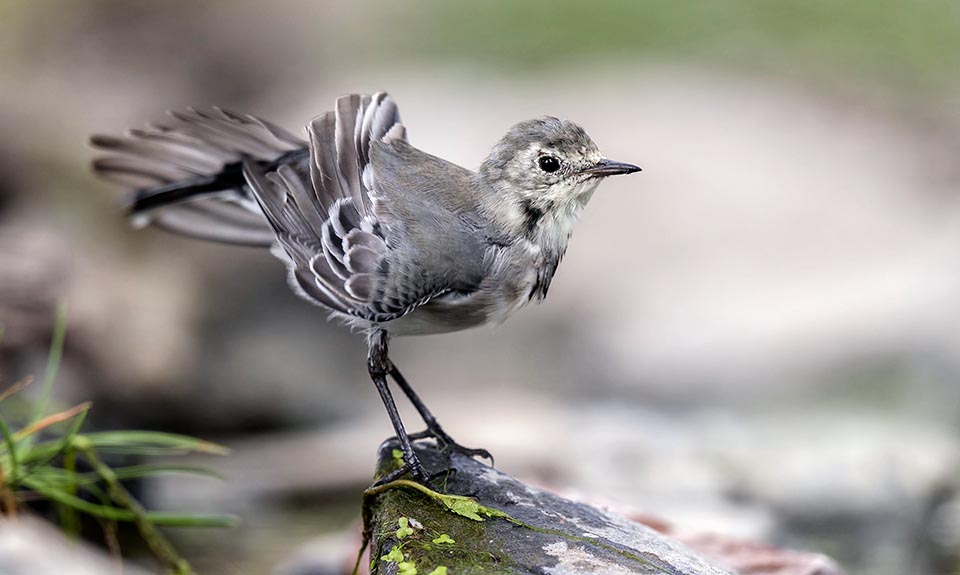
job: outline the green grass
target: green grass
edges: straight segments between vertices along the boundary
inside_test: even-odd
[[[166,474],[215,475],[203,468],[165,463],[148,463],[114,468],[104,461],[105,454],[144,457],[195,453],[226,454],[225,448],[212,443],[181,435],[151,431],[116,431],[84,432],[84,424],[92,405],[88,403],[50,412],[48,408],[62,353],[65,334],[65,311],[61,308],[58,312],[46,370],[37,399],[31,402],[19,398],[21,392],[33,382],[29,377],[0,392],[0,411],[16,399],[27,408],[9,411],[30,414],[22,417],[0,415],[0,511],[10,519],[22,512],[25,503],[39,499],[48,501],[55,508],[62,530],[73,539],[80,536],[82,515],[97,519],[111,549],[119,556],[116,532],[119,522],[133,523],[145,543],[172,574],[185,575],[194,573],[158,527],[226,527],[235,524],[233,516],[171,513],[146,510],[126,488],[123,482]]]

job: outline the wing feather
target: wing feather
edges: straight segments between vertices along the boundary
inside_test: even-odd
[[[306,296],[336,311],[375,322],[389,321],[408,312],[443,290],[426,291],[393,286],[388,290],[383,286],[397,282],[417,284],[416,278],[405,275],[402,267],[396,277],[390,276],[389,260],[391,249],[373,209],[372,195],[376,194],[376,172],[370,169],[371,146],[388,138],[406,138],[397,107],[385,93],[370,96],[351,95],[339,98],[334,111],[319,116],[308,124],[309,162],[303,171],[284,166],[272,173],[265,174],[252,162],[244,162],[243,170],[253,194],[276,234],[280,257],[287,262],[292,280]],[[212,118],[200,114],[198,124],[211,129]]]

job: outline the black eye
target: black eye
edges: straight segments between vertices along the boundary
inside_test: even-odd
[[[559,159],[557,157],[549,155],[539,157],[538,162],[539,168],[545,172],[552,173],[560,169],[561,164]]]

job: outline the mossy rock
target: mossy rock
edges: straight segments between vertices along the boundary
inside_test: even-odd
[[[416,450],[439,492],[432,491],[409,481],[399,481],[367,492],[364,502],[364,525],[371,544],[371,572],[378,575],[462,575],[474,574],[617,575],[629,574],[722,575],[729,573],[708,563],[677,542],[645,526],[591,506],[574,502],[525,484],[475,460],[455,454],[447,456],[429,444],[419,444]],[[381,447],[376,476],[381,476],[395,469],[399,463],[395,453],[396,445],[388,442]]]

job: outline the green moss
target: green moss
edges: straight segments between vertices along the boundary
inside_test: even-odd
[[[400,517],[398,520],[399,527],[395,533],[395,534],[398,539],[402,539],[409,535],[411,535],[414,533],[414,529],[408,525],[411,523],[407,517]]]
[[[390,550],[390,552],[380,558],[381,561],[398,563],[403,561],[404,557],[402,552],[400,546],[396,545]]]
[[[403,575],[415,575],[418,564],[435,571],[443,566],[454,566],[458,574],[482,573],[497,565],[502,571],[509,559],[506,555],[494,553],[489,544],[489,540],[498,538],[490,533],[487,518],[501,519],[538,533],[557,536],[569,541],[596,547],[668,574],[675,571],[654,555],[635,553],[604,542],[597,538],[576,535],[557,530],[538,527],[524,523],[499,510],[481,505],[470,497],[442,494],[409,480],[398,480],[393,482],[367,490],[364,495],[365,546],[369,543],[375,545],[373,556],[379,556],[386,548],[391,550],[380,560],[408,564],[399,573]],[[387,492],[391,493],[389,499],[378,502],[375,521],[371,513],[374,500]],[[399,530],[389,528],[373,534],[368,530],[374,525],[401,525]],[[418,516],[423,528],[415,532],[409,526],[412,515]],[[370,568],[372,573],[378,573],[375,561]]]
[[[483,506],[468,498],[437,493],[411,481],[400,480],[368,491],[364,498],[365,526],[369,529],[373,526],[392,526],[367,533],[374,557],[381,557],[380,562],[394,562],[400,570],[401,563],[408,563],[399,573],[413,575],[414,571],[431,575],[444,575],[449,568],[459,575],[467,575],[475,573],[489,573],[495,567],[503,568],[506,558],[490,549],[487,517],[507,518],[507,514]],[[422,529],[412,529],[410,519],[415,517]],[[379,562],[373,561],[371,573],[378,573]],[[404,537],[395,529],[392,525],[400,525]],[[378,498],[389,493],[389,497]]]

